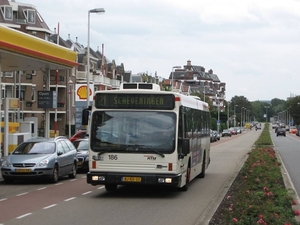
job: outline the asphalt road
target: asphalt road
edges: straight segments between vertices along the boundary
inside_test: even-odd
[[[295,189],[298,194],[299,196],[300,192],[300,172],[299,174],[300,168],[300,147],[299,149],[300,141],[300,137],[296,136],[295,134],[291,134],[287,132],[286,133],[286,137],[282,136],[276,136],[274,129],[270,130],[272,139],[274,144],[274,147],[279,154],[285,168],[288,173],[284,173],[283,175],[289,180],[290,178],[291,182],[291,188]],[[298,201],[300,204],[299,198],[297,195]]]
[[[138,225],[142,224],[153,225],[168,224],[177,225],[202,225],[207,224],[225,195],[234,179],[247,157],[247,153],[250,151],[252,146],[259,136],[261,131],[251,130],[235,136],[221,138],[221,141],[213,143],[211,147],[211,162],[204,179],[197,179],[191,182],[187,192],[182,192],[165,190],[149,187],[145,188],[119,187],[116,192],[106,192],[102,186],[93,186],[86,184],[85,174],[79,174],[76,179],[63,179],[57,184],[53,184],[38,182],[21,182],[8,185],[0,181],[0,224],[11,225],[24,225],[35,224],[40,225],[67,224],[77,225],[88,224],[114,225],[116,224],[131,225]]]

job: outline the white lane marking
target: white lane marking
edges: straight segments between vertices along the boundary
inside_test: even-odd
[[[56,186],[61,185],[64,183],[57,183],[54,185],[58,185]]]
[[[16,219],[20,219],[30,215],[33,213],[28,213],[23,215],[22,215],[18,217],[16,217]]]
[[[86,176],[84,176],[81,178],[86,178]]]
[[[21,193],[15,196],[21,196],[29,193],[27,192],[23,192],[25,193]]]
[[[70,201],[76,198],[77,197],[71,197],[71,198],[64,200],[64,201],[68,202],[66,201]]]
[[[42,209],[48,209],[53,207],[57,205],[58,204],[54,204],[47,206]]]
[[[47,188],[48,187],[44,187],[37,189],[37,191],[43,190]]]
[[[3,201],[7,200],[7,198],[2,198],[4,199],[0,199],[0,202]],[[1,224],[0,223],[0,225],[1,225]]]
[[[92,193],[92,191],[89,191],[84,193],[81,195],[86,195],[90,193]]]
[[[68,180],[71,182],[78,180],[76,179],[71,179],[73,180]]]
[[[100,189],[99,190],[104,188],[104,186],[102,186],[96,189]]]

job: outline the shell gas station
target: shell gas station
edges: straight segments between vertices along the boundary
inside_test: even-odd
[[[42,70],[47,75],[48,79],[46,82],[45,90],[50,90],[50,70],[71,70],[78,65],[77,60],[77,53],[69,49],[31,35],[9,28],[0,25],[0,75],[2,71]],[[13,98],[3,98],[1,90],[0,93],[0,118],[4,118],[4,120],[1,124],[1,131],[0,140],[1,142],[0,159],[2,151],[5,157],[11,150],[17,146],[12,140],[11,135],[27,129],[28,127],[23,129],[19,123],[9,122],[9,118],[8,113],[12,110],[20,108],[19,99]],[[48,131],[50,128],[50,109],[45,109],[45,130]],[[0,76],[0,86],[2,89],[2,79]],[[32,134],[24,132],[24,135]],[[44,132],[47,138],[48,132]]]

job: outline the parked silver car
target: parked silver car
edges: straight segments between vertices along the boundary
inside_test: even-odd
[[[46,138],[37,137],[39,138],[33,138],[26,141],[17,146],[15,150],[7,156],[4,157],[1,170],[2,176],[5,182],[10,183],[17,179],[24,179],[40,177],[45,177],[56,183],[59,178],[67,175],[71,178],[76,178],[77,162],[77,152],[74,146],[66,137]]]

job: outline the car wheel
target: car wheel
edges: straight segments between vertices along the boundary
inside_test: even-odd
[[[53,183],[57,183],[58,182],[59,174],[58,167],[59,166],[55,165],[53,171],[52,177],[51,180]]]
[[[117,187],[117,184],[105,184],[105,189],[108,191],[116,191]]]
[[[68,175],[69,178],[75,178],[77,173],[77,168],[75,163],[73,163],[72,170],[71,174]]]

